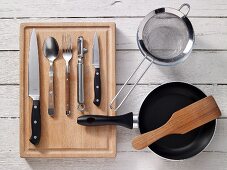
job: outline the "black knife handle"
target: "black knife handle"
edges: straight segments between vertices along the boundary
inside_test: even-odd
[[[39,145],[38,144],[40,140],[41,128],[41,123],[40,106],[40,101],[38,100],[33,100],[32,112],[31,117],[31,123],[32,133],[30,138],[30,142],[35,145]]]
[[[100,72],[100,68],[95,68],[94,84],[94,99],[93,103],[97,106],[99,106],[101,101],[101,85]]]

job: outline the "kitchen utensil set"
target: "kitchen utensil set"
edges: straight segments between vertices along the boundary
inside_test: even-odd
[[[102,115],[108,114],[110,116],[117,115],[114,111],[109,109],[108,104],[115,95],[116,85],[115,65],[116,63],[115,57],[116,53],[116,24],[113,22],[57,22],[27,23],[20,23],[20,84],[19,82],[20,90],[20,121],[20,141],[20,157],[26,158],[37,157],[45,158],[84,157],[114,157],[116,154],[116,129],[113,125],[103,130],[103,128],[88,128],[80,126],[76,122],[78,116],[90,113],[96,113]],[[86,47],[89,51],[83,54],[84,78],[84,103],[85,107],[84,112],[78,111],[77,92],[77,75],[78,53],[81,46],[84,52]],[[93,65],[93,57],[95,33],[97,34],[99,49],[99,55],[100,75],[102,90],[101,102],[99,106],[94,104],[95,94],[94,87],[95,73],[95,69]],[[66,62],[63,56],[63,48],[65,52],[72,52],[72,57],[69,63],[69,78],[70,90],[69,87],[70,98],[69,102],[70,106],[70,116],[66,115],[66,71]],[[46,56],[52,56],[56,57],[52,65],[54,101],[54,113],[51,117],[48,112],[49,104],[49,90],[50,74],[49,76],[50,64],[49,60]],[[79,37],[83,36],[83,45],[77,45]],[[32,39],[33,35],[33,28],[37,38]],[[33,92],[35,88],[39,92]],[[46,42],[51,40],[51,44]],[[36,59],[36,63],[31,61]],[[72,49],[69,47],[72,43]]]
[[[33,28],[30,40],[29,63],[29,95],[33,100],[32,113],[31,120],[32,134],[30,140],[32,144],[36,145],[39,143],[41,131],[41,127],[40,104],[39,100],[40,96],[40,89],[39,64],[37,36],[35,30]],[[48,112],[49,116],[53,116],[55,112],[54,99],[54,69],[53,67],[55,59],[59,56],[59,47],[57,41],[54,37],[47,37],[43,44],[43,54],[48,60],[50,65],[49,70],[49,77]],[[85,107],[84,102],[84,64],[83,66],[84,58],[84,54],[88,51],[84,46],[84,40],[82,36],[79,36],[77,43],[78,53],[77,76],[77,90],[78,98],[77,96],[78,104],[78,111],[84,111]],[[69,63],[73,56],[73,52],[71,36],[68,34],[62,34],[62,55],[65,61],[66,67],[65,73],[66,75],[65,85],[66,109],[66,115],[71,115],[70,106],[70,67]],[[94,38],[95,41],[93,51],[93,64],[95,68],[94,85],[95,100],[94,103],[95,105],[99,106],[101,97],[100,73],[99,60],[99,52],[98,37],[96,32]]]
[[[196,88],[187,84],[177,82],[162,85],[148,95],[141,108],[139,116],[139,127],[142,134],[133,140],[132,144],[135,149],[142,149],[148,146],[159,155],[166,158],[178,160],[188,158],[202,151],[207,146],[213,135],[216,124],[215,120],[222,114],[212,96],[207,97]],[[191,23],[187,16],[190,10],[190,4],[182,4],[179,9],[167,8],[159,8],[147,14],[138,27],[137,36],[137,43],[140,50],[144,57],[135,70],[129,77],[116,95],[110,103],[110,108],[117,111],[121,106],[146,72],[153,63],[164,66],[169,66],[177,64],[186,60],[191,53],[194,42],[194,31]],[[77,118],[77,123],[86,126],[119,125],[128,128],[133,128],[134,125],[137,126],[138,118],[131,113],[123,115],[117,116],[87,115],[83,115]],[[114,103],[124,88],[134,75],[143,63],[147,59],[150,63],[139,77],[120,103],[115,108]],[[187,6],[186,14],[180,11]],[[205,136],[201,135],[201,130],[204,129]],[[190,132],[192,134],[191,136],[186,132]],[[176,135],[181,133],[181,137]],[[186,134],[183,139],[182,134]],[[175,135],[170,137],[171,133]],[[197,137],[201,136],[201,140]],[[155,147],[155,142],[158,145]],[[188,147],[188,152],[185,151]],[[197,138],[197,143],[195,142]]]
[[[77,118],[77,123],[84,126],[120,125],[128,128],[139,127],[141,134],[133,140],[132,144],[135,149],[142,149],[148,146],[153,151],[162,157],[177,160],[189,158],[201,152],[208,144],[213,136],[216,125],[216,120],[221,114],[216,102],[212,96],[207,97],[204,93],[194,86],[186,83],[176,82],[161,85],[150,93],[144,101],[140,110],[139,115],[135,115],[131,112],[120,116],[84,115]],[[137,43],[140,50],[144,57],[135,70],[129,77],[109,105],[114,111],[118,110],[146,72],[153,63],[164,66],[169,66],[177,64],[187,59],[192,50],[194,42],[194,31],[190,21],[187,17],[191,7],[187,4],[182,4],[179,9],[167,8],[159,8],[147,14],[138,27],[137,36]],[[29,141],[35,145],[39,144],[41,130],[40,105],[39,98],[40,94],[39,79],[39,66],[37,38],[34,29],[31,35],[29,57],[29,95],[33,100],[31,120],[32,134]],[[54,115],[54,84],[53,80],[54,74],[53,64],[55,59],[59,56],[59,47],[56,39],[52,37],[48,37],[45,41],[43,47],[44,56],[49,60],[50,67],[49,72],[49,99],[48,112],[50,116]],[[84,78],[85,70],[84,63],[85,55],[88,50],[84,47],[84,37],[80,35],[77,39],[77,108],[80,112],[85,110],[84,88]],[[72,40],[70,34],[62,34],[62,55],[66,63],[65,78],[66,115],[71,115],[70,100],[70,61],[73,56]],[[94,96],[93,103],[98,107],[101,101],[101,90],[99,40],[97,33],[95,33],[93,38],[92,57],[92,65],[94,68]],[[114,106],[115,101],[124,88],[147,58],[150,63],[142,74],[121,101],[118,106]],[[187,8],[187,12],[183,13],[181,8]]]

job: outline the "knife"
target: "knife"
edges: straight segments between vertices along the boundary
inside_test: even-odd
[[[31,123],[31,128],[32,132],[31,133],[30,142],[35,145],[37,145],[38,144],[40,140],[41,129],[41,125],[40,106],[40,91],[39,68],[39,64],[38,49],[37,38],[36,33],[34,28],[32,31],[32,33],[30,39],[29,59],[28,74],[28,89],[29,97],[32,98],[32,104]]]
[[[97,106],[99,106],[101,101],[101,87],[100,70],[100,60],[99,49],[99,45],[97,33],[94,34],[93,45],[93,58],[92,65],[93,65],[95,69],[94,82],[94,94],[95,94],[93,103]]]

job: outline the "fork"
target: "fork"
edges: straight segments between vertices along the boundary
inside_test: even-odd
[[[66,65],[66,82],[65,89],[66,101],[65,99],[66,103],[66,115],[70,115],[70,84],[69,80],[70,76],[70,68],[69,61],[71,60],[72,56],[72,45],[71,36],[68,34],[63,34],[62,37],[62,43],[63,53],[63,57],[65,61]]]

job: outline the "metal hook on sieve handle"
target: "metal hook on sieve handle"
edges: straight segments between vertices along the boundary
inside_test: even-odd
[[[178,10],[179,10],[180,12],[183,7],[187,7],[188,9],[188,11],[183,15],[187,16],[190,11],[190,5],[187,3],[185,3],[181,5]]]
[[[152,65],[153,61],[154,60],[150,61],[150,63],[141,75],[134,84],[129,91],[125,96],[118,106],[114,108],[113,104],[116,99],[121,92],[127,84],[129,81],[134,75],[140,67],[145,60],[146,59],[146,55],[144,58],[139,64],[134,71],[126,81],[124,84],[113,99],[110,104],[110,108],[113,109],[115,110],[113,111],[117,111],[121,106],[133,90],[138,83],[149,68]]]

